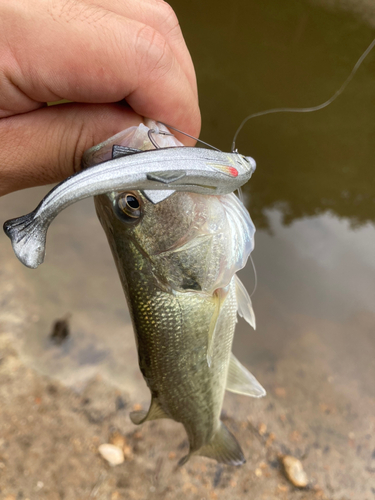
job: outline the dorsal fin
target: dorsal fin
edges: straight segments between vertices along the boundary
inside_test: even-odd
[[[138,411],[134,411],[130,413],[130,418],[132,422],[136,425],[142,424],[146,421],[154,420],[164,418],[170,418],[164,411],[160,406],[156,398],[152,398],[149,410],[148,411],[142,410]]]
[[[169,171],[151,172],[147,174],[147,178],[150,180],[156,181],[165,184],[169,184],[181,179],[186,176],[186,172],[185,171],[177,170],[171,170]]]
[[[255,330],[256,328],[256,321],[254,312],[252,306],[252,302],[250,297],[245,287],[236,274],[236,290],[238,309],[238,314],[246,320]]]
[[[130,147],[118,145],[113,145],[112,150],[112,159],[120,158],[121,157],[138,153],[142,151],[138,149]]]
[[[231,392],[257,398],[262,397],[266,395],[266,391],[252,374],[239,362],[232,352],[231,355],[228,371],[226,389]]]

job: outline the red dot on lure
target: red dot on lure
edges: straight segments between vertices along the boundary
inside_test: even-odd
[[[218,165],[217,164],[213,165],[215,168],[223,172],[224,173],[233,177],[237,177],[238,176],[238,172],[236,168],[230,166]]]
[[[231,175],[234,177],[237,177],[238,176],[238,172],[237,169],[236,169],[233,167],[228,167],[229,170]]]

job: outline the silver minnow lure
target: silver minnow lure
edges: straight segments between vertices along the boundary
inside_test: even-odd
[[[35,210],[26,215],[6,221],[3,227],[5,232],[12,242],[13,249],[18,259],[29,268],[36,268],[43,262],[45,254],[46,236],[49,225],[59,212],[79,200],[111,191],[120,191],[132,189],[143,190],[147,198],[155,204],[174,192],[181,191],[215,195],[226,194],[233,192],[249,180],[256,166],[255,161],[236,152],[228,153],[201,148],[185,147],[171,147],[145,151],[113,145],[112,150],[112,159],[79,172],[60,183],[48,193]],[[155,197],[151,195],[156,190]],[[167,194],[161,196],[162,191]]]

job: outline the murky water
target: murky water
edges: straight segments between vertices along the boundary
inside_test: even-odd
[[[371,53],[344,94],[331,106],[317,113],[300,115],[282,114],[256,118],[245,126],[237,142],[238,150],[257,159],[258,168],[245,191],[246,203],[258,229],[254,254],[259,284],[253,300],[259,330],[253,333],[240,321],[233,351],[249,366],[269,392],[285,396],[284,407],[297,415],[302,408],[311,410],[302,414],[308,425],[317,422],[319,410],[330,405],[355,409],[356,417],[350,420],[345,412],[332,423],[319,423],[321,429],[340,424],[342,433],[351,432],[364,441],[363,463],[369,467],[370,442],[374,435],[375,379],[375,164],[375,53]],[[264,2],[234,0],[225,9],[216,2],[171,2],[178,15],[197,70],[203,119],[202,139],[229,151],[235,129],[246,114],[274,107],[316,105],[328,99],[339,87],[373,37],[373,29],[351,13],[331,10],[305,2],[268,0]],[[69,208],[56,219],[49,231],[46,262],[36,270],[29,270],[16,263],[6,236],[0,235],[0,256],[3,267],[10,263],[28,293],[26,299],[20,295],[19,307],[31,310],[29,328],[20,332],[21,354],[32,366],[75,386],[97,372],[124,386],[139,399],[148,399],[148,394],[139,372],[130,319],[109,249],[90,200]],[[40,188],[0,198],[0,213],[3,220],[28,212],[36,206],[46,189]],[[70,339],[61,347],[53,346],[48,338],[52,322],[68,313],[72,314]],[[250,291],[255,280],[249,264],[241,275]]]

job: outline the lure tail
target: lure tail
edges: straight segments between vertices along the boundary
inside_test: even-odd
[[[48,226],[48,221],[44,221],[37,217],[37,208],[34,211],[24,216],[6,221],[3,226],[4,232],[11,240],[13,249],[18,259],[26,266],[32,268],[36,268],[43,262],[45,254],[46,235]]]

